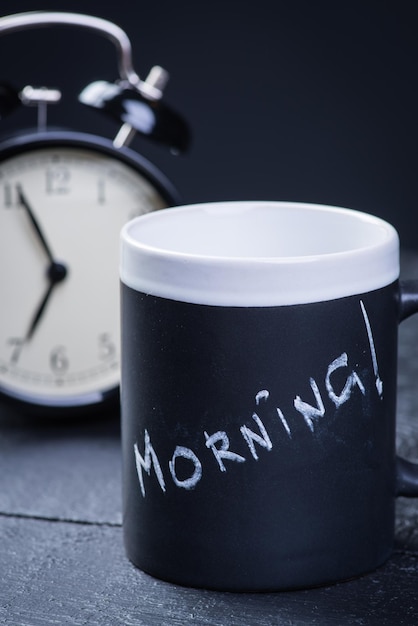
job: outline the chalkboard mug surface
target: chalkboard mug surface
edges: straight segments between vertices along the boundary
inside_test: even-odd
[[[179,584],[223,590],[260,591],[304,588],[348,579],[375,569],[390,556],[394,533],[394,508],[396,495],[418,496],[418,466],[395,456],[395,424],[398,322],[418,310],[418,281],[399,282],[399,241],[394,227],[376,217],[343,208],[288,202],[232,202],[192,205],[155,212],[128,222],[121,233],[122,366],[121,406],[122,410],[124,533],[127,556],[135,565],[154,576]]]

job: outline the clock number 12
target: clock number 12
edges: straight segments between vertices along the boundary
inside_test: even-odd
[[[48,167],[45,173],[46,179],[46,194],[57,194],[68,193],[70,190],[69,184],[71,176],[70,172],[68,168],[60,165],[55,165],[52,167]]]

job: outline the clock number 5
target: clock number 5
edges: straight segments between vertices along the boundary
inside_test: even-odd
[[[101,333],[98,338],[99,352],[99,358],[105,360],[110,359],[114,357],[116,350],[115,346],[113,342],[109,333]]]

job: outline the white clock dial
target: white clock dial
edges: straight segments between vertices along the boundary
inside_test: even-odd
[[[10,395],[41,405],[72,405],[93,403],[99,400],[98,396],[118,386],[120,353],[118,260],[119,256],[119,232],[125,222],[137,215],[166,207],[168,203],[149,179],[122,161],[97,151],[75,146],[32,148],[0,162],[0,389]]]

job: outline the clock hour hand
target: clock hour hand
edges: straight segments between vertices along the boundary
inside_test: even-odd
[[[52,265],[55,263],[53,255],[38,221],[26,197],[20,184],[17,184],[16,187],[17,192],[19,201],[26,211],[28,216],[35,231]]]
[[[63,264],[54,262],[49,266],[47,275],[49,280],[47,289],[41,301],[34,314],[25,338],[25,342],[31,339],[43,316],[44,312],[52,294],[54,289],[58,283],[64,280],[67,274],[67,269]]]

